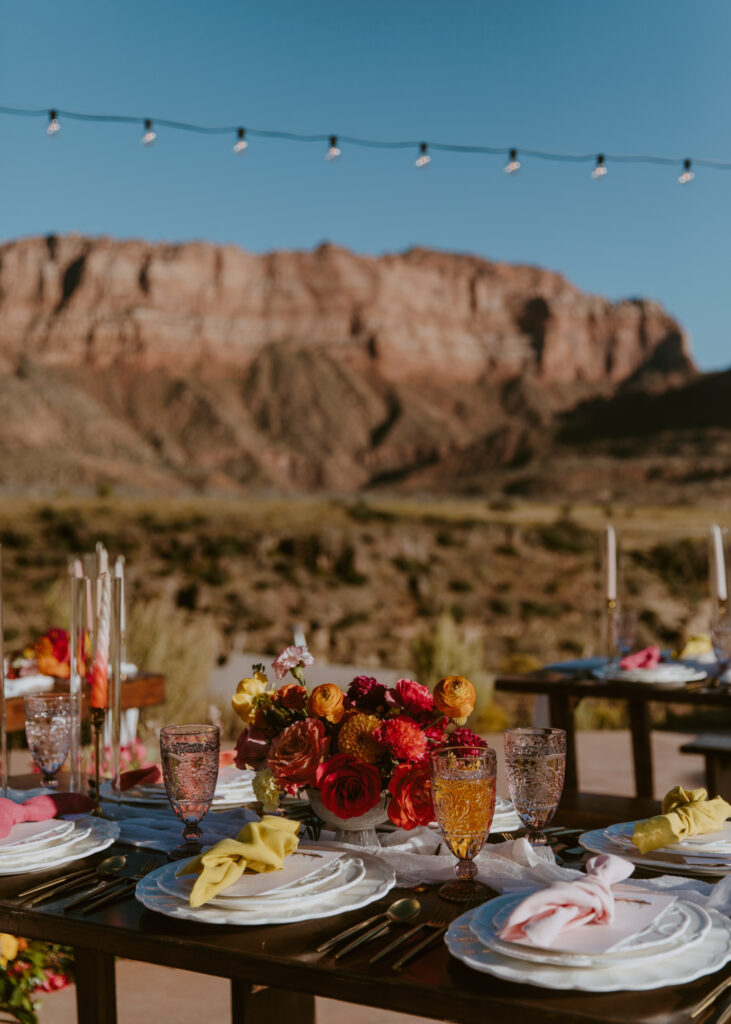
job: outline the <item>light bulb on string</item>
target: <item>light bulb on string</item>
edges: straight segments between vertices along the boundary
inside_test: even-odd
[[[597,179],[601,179],[608,173],[605,163],[605,158],[603,154],[599,154],[597,157],[596,164],[591,173],[592,178]]]
[[[245,138],[245,129],[241,126],[237,131],[237,140],[233,147],[233,152],[239,154],[245,152],[248,146],[248,143]]]
[[[415,166],[418,168],[426,167],[431,161],[431,157],[429,156],[427,151],[428,147],[426,142],[422,142],[420,145],[420,154],[415,162]]]
[[[157,134],[153,129],[152,122],[149,118],[144,121],[144,133],[140,140],[142,144],[148,146],[154,143],[157,138]]]
[[[61,131],[61,125],[55,110],[49,110],[49,122],[46,131],[48,136],[52,137]]]
[[[683,163],[683,171],[678,178],[678,182],[682,185],[688,184],[694,180],[695,175],[691,168],[691,159],[685,159]]]
[[[511,149],[509,153],[509,159],[504,168],[505,173],[513,175],[521,168],[521,164],[517,158],[517,149]]]
[[[341,154],[341,150],[337,144],[337,136],[331,134],[329,141],[329,148],[325,155],[325,159],[329,161],[337,160]]]

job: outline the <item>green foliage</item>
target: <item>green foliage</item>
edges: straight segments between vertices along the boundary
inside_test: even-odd
[[[637,551],[633,553],[635,563],[658,575],[672,593],[687,596],[689,590],[696,594],[707,585],[708,573],[708,552],[706,542],[689,538],[681,538],[670,543],[658,543],[647,551]]]
[[[73,958],[71,950],[61,946],[31,940],[19,950],[17,956],[0,969],[0,1010],[9,1014],[21,1024],[38,1024],[35,1000],[46,985],[52,989],[51,979],[70,979],[73,972]]]
[[[537,541],[548,551],[582,554],[590,550],[596,543],[592,533],[569,518],[561,518],[550,524],[536,528]]]

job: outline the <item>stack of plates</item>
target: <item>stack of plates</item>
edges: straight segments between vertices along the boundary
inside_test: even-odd
[[[211,810],[227,810],[251,803],[256,799],[251,785],[255,772],[247,770],[243,771],[231,766],[220,769]],[[164,784],[160,783],[143,783],[123,792],[120,797],[121,802],[142,806],[168,806],[168,801]],[[111,783],[107,781],[101,785],[101,798],[109,800],[114,798]]]
[[[25,822],[15,825],[7,836],[0,840],[0,876],[55,868],[86,857],[111,845],[119,835],[119,825],[102,819],[86,816],[75,821],[53,820],[41,822]]]
[[[677,985],[714,972],[731,960],[731,920],[718,912],[627,886],[622,898],[617,898],[614,928],[621,935],[624,926],[625,938],[602,952],[591,952],[592,946],[607,946],[604,929],[611,926],[587,925],[559,936],[551,948],[541,948],[526,941],[510,942],[500,939],[497,934],[512,910],[523,898],[513,894],[497,898],[458,918],[449,928],[445,940],[452,955],[474,969],[514,982],[554,989],[573,989],[590,992],[651,989]],[[659,916],[643,929],[628,935],[626,925],[632,915],[636,915],[637,900],[649,896],[658,902]]]
[[[676,663],[661,663],[653,668],[622,669],[617,665],[610,664],[594,670],[593,674],[599,679],[618,682],[645,684],[655,686],[662,686],[675,687],[702,680],[706,678],[708,673],[703,669],[686,664]]]
[[[286,859],[282,871],[259,874],[246,874],[202,907],[196,909],[190,908],[189,899],[196,875],[177,876],[182,862],[168,864],[154,871],[139,882],[136,891],[137,899],[147,908],[169,916],[215,924],[240,925],[279,924],[332,916],[362,907],[384,897],[395,884],[395,873],[383,860],[360,852],[355,856],[326,845],[301,844],[295,853]]]
[[[497,796],[495,806],[495,812],[493,821],[490,830],[491,834],[501,832],[512,832],[524,828],[524,826],[511,801],[498,797]]]
[[[579,843],[591,852],[617,854],[638,865],[655,868],[674,873],[717,876],[731,874],[731,823],[726,823],[720,831],[685,838],[677,843],[642,854],[633,844],[632,839],[635,822],[615,824],[607,829],[587,832],[580,836]]]

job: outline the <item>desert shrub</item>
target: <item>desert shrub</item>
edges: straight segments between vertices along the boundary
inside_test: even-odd
[[[633,556],[635,563],[647,569],[660,577],[672,593],[687,596],[689,589],[696,595],[707,585],[708,573],[708,555],[706,542],[689,538],[682,538],[677,541],[658,543],[647,551],[634,551]]]
[[[459,578],[451,579],[448,585],[451,591],[457,593],[465,593],[473,591],[474,585],[468,580]]]
[[[500,597],[493,597],[488,602],[488,608],[494,615],[503,616],[510,615],[512,610],[510,602]]]
[[[579,702],[574,715],[576,729],[592,730],[603,729],[621,729],[629,727],[628,709],[625,701],[613,701],[600,698],[586,698]]]
[[[149,729],[156,729],[168,723],[207,721],[209,716],[209,682],[221,643],[220,634],[212,618],[175,607],[169,599],[159,597],[132,605],[128,618],[127,635],[128,655],[141,671],[161,672],[166,678],[166,699],[163,706],[147,709],[143,715],[144,726]]]
[[[360,612],[353,612],[345,615],[332,625],[332,631],[346,630],[355,625],[369,621],[369,613],[362,611]]]
[[[336,560],[333,569],[334,575],[343,583],[353,585],[361,586],[368,582],[368,577],[356,569],[356,552],[354,547],[347,543],[342,549]]]
[[[548,551],[583,554],[595,546],[594,535],[569,518],[559,518],[555,522],[537,528],[536,533],[537,541]]]

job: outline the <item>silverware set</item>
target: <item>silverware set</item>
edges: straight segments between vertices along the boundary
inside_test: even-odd
[[[68,873],[18,893],[15,898],[22,907],[36,907],[43,904],[68,899],[60,908],[65,913],[75,909],[86,915],[100,907],[125,898],[133,893],[138,881],[159,865],[157,859],[149,858],[131,873],[121,873],[126,864],[126,857],[108,857],[93,869],[83,869]]]

